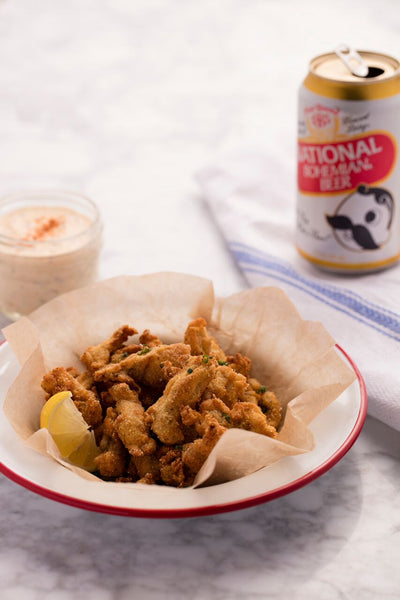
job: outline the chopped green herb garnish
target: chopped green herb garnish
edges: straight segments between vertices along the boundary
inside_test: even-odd
[[[128,356],[128,352],[123,352],[123,353],[121,357],[123,359],[127,357]]]
[[[210,357],[206,355],[203,355],[202,361],[205,365],[206,364],[209,362]]]
[[[141,355],[148,354],[146,353],[150,352],[151,348],[147,347],[149,346],[144,346],[143,349],[137,354]]]
[[[229,364],[229,362],[220,360],[218,360],[218,364],[221,366],[228,366]]]
[[[190,374],[193,373],[193,369],[192,368],[188,368],[187,372]]]
[[[159,367],[160,365],[160,368],[163,368],[164,367],[164,363],[160,363]]]
[[[256,393],[260,394],[264,394],[266,390],[266,386],[262,385],[264,386],[261,386],[257,391],[256,389]]]
[[[223,411],[222,415],[224,419],[230,423],[231,421],[231,417],[228,413],[224,413]]]
[[[183,448],[183,446],[181,445],[176,445],[174,446],[176,450],[182,450]]]

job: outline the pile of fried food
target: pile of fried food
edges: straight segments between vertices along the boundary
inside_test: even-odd
[[[73,401],[85,420],[94,431],[100,453],[95,460],[98,475],[103,479],[124,482],[134,482],[184,487],[192,485],[196,475],[223,433],[231,428],[239,428],[275,438],[282,416],[281,405],[273,392],[269,391],[257,380],[251,377],[251,360],[239,353],[228,357],[207,330],[207,322],[202,318],[198,318],[188,324],[183,343],[165,344],[147,329],[139,336],[139,343],[131,343],[129,338],[138,333],[133,327],[125,325],[116,330],[110,338],[96,346],[89,347],[80,358],[86,370],[80,372],[74,368],[57,367],[43,377],[42,387],[49,396],[64,390],[71,390]]]

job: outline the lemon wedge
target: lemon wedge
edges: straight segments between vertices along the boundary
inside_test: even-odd
[[[40,419],[40,428],[48,428],[49,419],[50,415],[55,407],[66,398],[72,398],[72,393],[69,391],[62,391],[55,394],[49,398],[43,407],[41,412]]]
[[[68,456],[68,460],[75,465],[80,467],[88,471],[92,471],[96,470],[95,459],[99,454],[99,450],[95,440],[94,431],[87,431],[85,437],[82,442],[81,445]]]
[[[40,422],[41,426],[47,428],[63,457],[68,459],[72,463],[92,472],[95,468],[94,458],[100,453],[96,443],[93,431],[89,431],[89,427],[82,415],[73,402],[71,392],[65,391],[54,395],[47,401],[42,410]]]

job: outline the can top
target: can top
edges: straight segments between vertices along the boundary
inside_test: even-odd
[[[388,55],[370,51],[360,51],[356,52],[349,48],[343,47],[334,52],[320,55],[311,60],[309,74],[305,81],[305,86],[313,92],[330,97],[353,100],[385,98],[400,93],[400,62],[395,58]],[[358,58],[366,73],[363,77],[355,73],[360,72],[356,59]]]
[[[364,78],[354,74],[337,53],[331,53],[318,56],[311,61],[310,66],[311,73],[312,72],[320,77],[336,81],[359,83],[385,80],[396,75],[399,71],[400,65],[399,61],[390,56],[366,51],[358,51],[358,53],[366,64],[368,68],[367,74]]]

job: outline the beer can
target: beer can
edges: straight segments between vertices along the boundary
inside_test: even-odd
[[[311,61],[309,72],[301,87],[299,96],[298,131],[298,184],[296,246],[301,255],[316,266],[330,271],[346,273],[359,273],[376,271],[394,264],[400,257],[400,162],[397,149],[400,142],[400,63],[394,57],[367,51],[356,51],[343,45],[331,53],[318,56]]]

